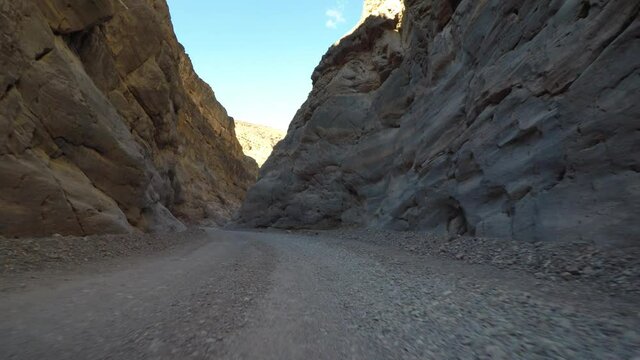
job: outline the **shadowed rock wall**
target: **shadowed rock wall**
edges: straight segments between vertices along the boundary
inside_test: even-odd
[[[36,236],[54,234],[84,234],[171,230],[183,227],[183,222],[222,222],[235,211],[257,172],[255,162],[245,157],[235,136],[233,121],[215,98],[213,92],[194,72],[190,61],[173,32],[165,0],[23,0],[0,0],[0,236]]]
[[[368,1],[367,12],[359,27],[330,49],[313,74],[314,86],[309,98],[295,116],[287,135],[261,170],[259,181],[250,191],[241,211],[239,220],[247,225],[297,228],[353,225],[434,231],[440,233],[516,238],[531,241],[589,240],[612,246],[634,243],[640,232],[640,3],[636,1],[518,0],[482,1],[406,0],[404,11],[393,12],[395,1]]]

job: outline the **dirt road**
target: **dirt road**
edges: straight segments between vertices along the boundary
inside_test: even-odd
[[[0,359],[386,359],[395,358],[418,359],[635,359],[640,356],[640,307],[636,301],[610,298],[578,284],[540,280],[527,274],[438,258],[414,255],[395,248],[318,236],[309,237],[293,234],[208,230],[208,240],[162,253],[105,264],[97,271],[78,270],[55,275],[34,273],[17,287],[8,285],[0,294]],[[16,279],[0,278],[8,284]]]

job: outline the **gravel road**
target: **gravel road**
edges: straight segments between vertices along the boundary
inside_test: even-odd
[[[114,260],[90,269],[79,265],[75,270],[54,273],[4,274],[0,280],[0,359],[391,359],[640,359],[640,304],[635,298],[612,297],[582,284],[540,279],[527,273],[408,252],[397,247],[332,237],[268,232],[221,231],[211,229],[205,239],[147,256]]]

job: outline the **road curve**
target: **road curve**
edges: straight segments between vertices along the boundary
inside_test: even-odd
[[[294,234],[208,230],[208,241],[162,253],[118,262],[96,271],[33,277],[23,288],[0,291],[0,359],[388,359],[392,358],[411,359],[633,359],[640,355],[640,308],[632,302],[610,298],[574,284],[541,281],[522,273],[437,258],[413,255],[395,248],[317,236],[305,236]]]

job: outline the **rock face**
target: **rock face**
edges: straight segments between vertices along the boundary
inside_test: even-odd
[[[285,135],[285,131],[269,127],[246,122],[236,121],[235,120],[237,137],[245,154],[246,155],[254,159],[258,164],[258,166],[262,166],[273,150],[275,146]]]
[[[313,92],[294,118],[287,135],[264,166],[258,183],[250,190],[239,216],[246,225],[297,228],[355,225],[495,237],[510,237],[527,241],[559,241],[590,240],[604,245],[623,246],[638,240],[640,228],[640,3],[636,1],[522,0],[498,1],[404,0],[404,11],[393,13],[394,1],[367,1],[368,12],[358,28],[330,49],[313,74]]]
[[[190,61],[173,32],[165,0],[0,0],[0,236],[37,236],[57,233],[74,235],[169,230],[184,227],[183,222],[222,221],[234,212],[257,173],[255,163],[243,155],[235,135],[233,121],[215,98],[213,92],[194,72]]]

